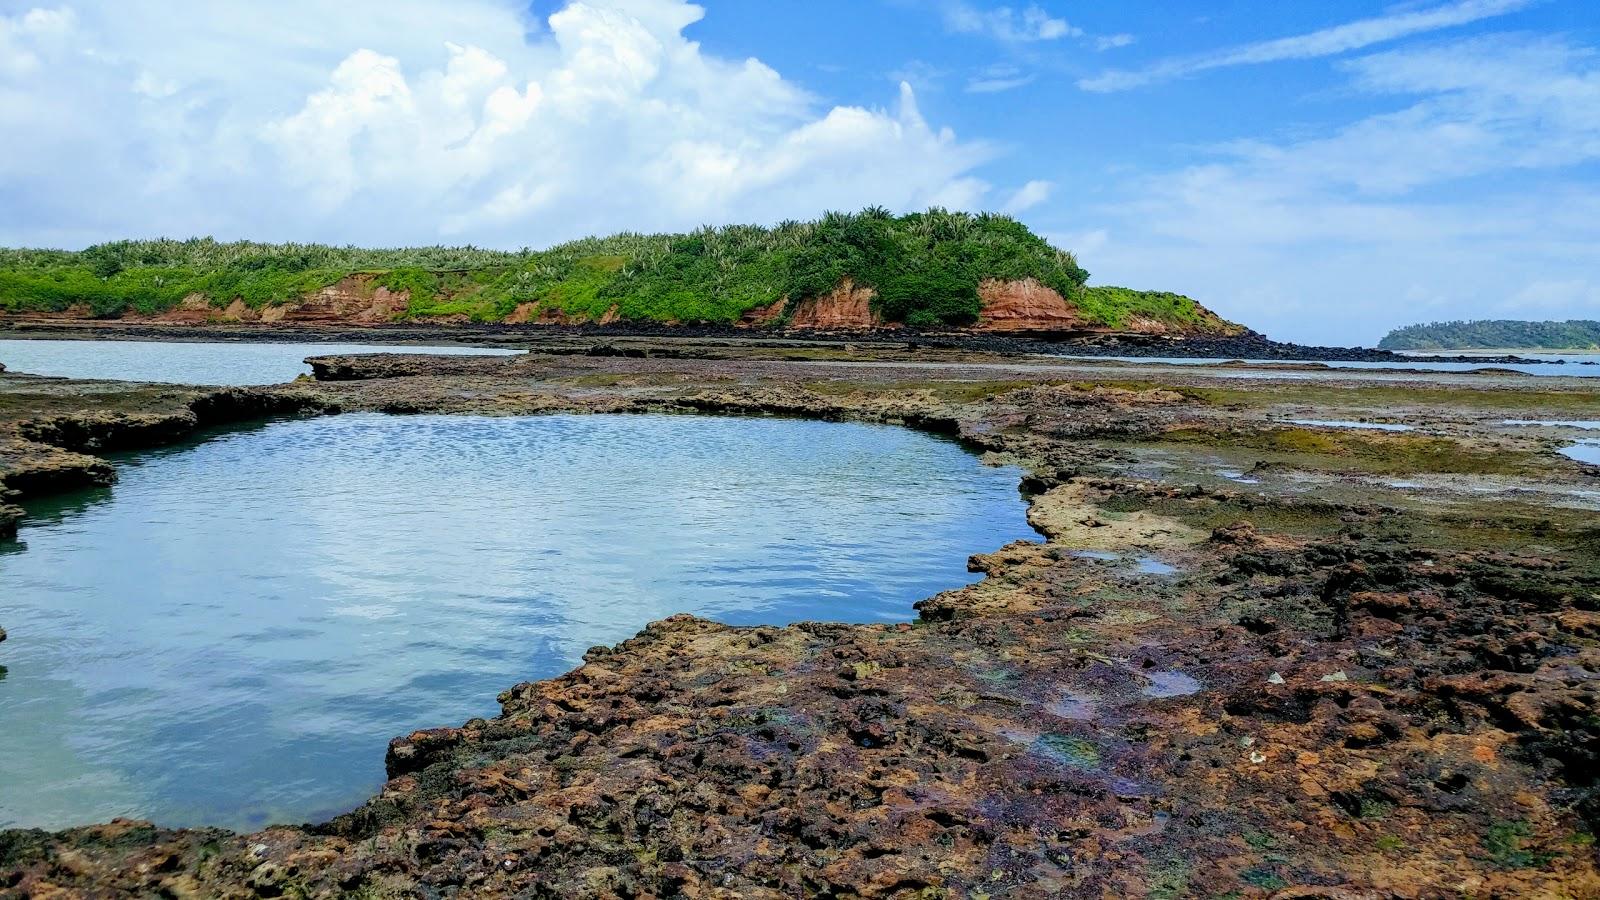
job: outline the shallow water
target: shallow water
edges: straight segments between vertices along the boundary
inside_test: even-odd
[[[1065,355],[1064,358],[1088,360],[1111,360],[1135,363],[1156,363],[1174,365],[1209,365],[1236,364],[1248,369],[1279,366],[1318,365],[1334,369],[1423,371],[1449,373],[1468,373],[1485,369],[1507,370],[1542,376],[1600,377],[1600,354],[1567,354],[1551,357],[1540,354],[1525,354],[1526,358],[1551,360],[1545,363],[1451,362],[1433,362],[1422,356],[1406,360],[1387,362],[1367,362],[1324,360],[1239,360],[1219,358],[1104,356],[1081,356]],[[1315,378],[1315,374],[1275,372],[1268,368],[1263,371],[1240,373],[1242,377]]]
[[[1580,462],[1595,465],[1600,465],[1600,442],[1582,441],[1564,448],[1560,451],[1563,455]]]
[[[1029,536],[1015,468],[986,467],[953,442],[901,428],[791,420],[630,416],[475,417],[351,415],[276,423],[217,435],[202,443],[121,458],[121,480],[113,487],[30,504],[19,544],[0,545],[0,622],[11,634],[0,650],[0,824],[58,827],[126,815],[165,824],[246,827],[325,818],[358,804],[382,782],[385,742],[400,733],[496,714],[495,694],[523,680],[551,677],[575,666],[587,647],[626,639],[651,620],[687,611],[735,624],[908,620],[914,600],[971,582],[966,557]]]
[[[1513,426],[1567,427],[1585,430],[1600,430],[1600,421],[1584,420],[1504,420],[1501,424]]]
[[[368,353],[422,353],[452,355],[509,355],[524,351],[462,346],[417,346],[332,343],[173,342],[106,340],[0,340],[0,360],[9,372],[86,379],[106,379],[204,385],[256,385],[285,383],[311,371],[303,360],[310,356]]]
[[[1393,432],[1402,432],[1414,430],[1414,426],[1401,424],[1365,422],[1349,420],[1289,419],[1284,421],[1293,424],[1318,427],[1375,430]]]
[[[1147,682],[1142,692],[1147,696],[1158,698],[1168,698],[1192,695],[1201,689],[1201,684],[1191,676],[1177,671],[1146,671],[1143,675]]]

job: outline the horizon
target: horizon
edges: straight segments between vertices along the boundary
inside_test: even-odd
[[[216,3],[173,22],[156,0],[121,3],[0,3],[0,124],[29,138],[0,157],[0,245],[68,248],[168,234],[359,247],[461,245],[517,251],[615,231],[689,231],[701,225],[817,218],[826,210],[882,205],[898,213],[933,206],[1008,213],[1081,261],[1095,284],[1177,292],[1273,338],[1316,344],[1372,344],[1395,327],[1456,319],[1583,319],[1600,317],[1600,61],[1600,23],[1575,0],[1464,0],[1414,4],[1350,3],[1337,12],[1247,1],[1196,19],[1145,2],[1108,9],[948,0],[762,6],[673,0],[417,3],[396,11],[367,0],[331,11],[300,1],[263,12],[241,3]]]

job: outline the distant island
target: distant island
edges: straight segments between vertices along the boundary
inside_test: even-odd
[[[209,238],[112,242],[77,251],[20,249],[0,250],[0,314],[73,319],[113,319],[180,324],[283,323],[287,324],[480,323],[579,325],[629,323],[832,329],[891,327],[971,328],[1006,331],[1120,331],[1180,335],[1235,335],[1245,331],[1180,294],[1086,285],[1088,275],[1071,252],[1057,249],[1012,217],[937,209],[897,216],[880,207],[856,213],[829,213],[817,221],[711,227],[680,234],[624,234],[587,238],[543,250],[501,251],[469,247],[370,249],[304,244],[222,243]]]
[[[1439,350],[1505,349],[1538,350],[1600,350],[1600,321],[1584,320],[1552,321],[1476,320],[1442,322],[1414,325],[1393,330],[1378,343],[1379,349],[1424,351]]]

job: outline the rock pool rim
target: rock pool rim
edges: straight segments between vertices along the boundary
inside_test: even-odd
[[[299,779],[303,765],[262,765],[248,752],[224,768],[216,760],[190,761],[158,731],[145,758],[167,762],[129,765],[123,753],[90,752],[81,761],[93,771],[143,773],[139,789],[128,793],[111,784],[104,792],[53,801],[35,789],[17,792],[0,817],[18,825],[58,828],[91,824],[120,809],[159,822],[195,827],[222,826],[248,832],[278,822],[318,821],[348,812],[376,792],[383,779],[373,747],[426,724],[452,723],[487,714],[495,694],[517,681],[558,677],[579,663],[577,652],[587,645],[620,643],[662,616],[686,612],[725,624],[779,627],[805,621],[832,620],[860,624],[904,622],[916,617],[910,604],[981,578],[967,573],[967,554],[1035,538],[1017,489],[1021,473],[1016,466],[982,458],[944,435],[889,425],[768,416],[719,416],[703,419],[657,414],[560,413],[493,416],[438,414],[417,417],[365,411],[214,430],[171,448],[114,458],[131,487],[116,500],[100,492],[31,510],[51,531],[83,534],[79,539],[41,538],[19,556],[42,555],[30,566],[13,557],[22,621],[37,631],[38,650],[25,654],[31,679],[11,693],[9,708],[38,696],[39,679],[63,678],[92,692],[116,686],[60,657],[62,630],[52,626],[50,589],[92,590],[107,598],[118,597],[117,581],[100,577],[50,576],[102,557],[97,549],[117,534],[95,525],[105,514],[78,521],[73,513],[117,504],[110,521],[154,523],[152,535],[182,540],[182,530],[159,523],[218,521],[223,532],[266,535],[233,515],[215,521],[193,503],[166,499],[204,489],[209,473],[218,493],[254,520],[315,523],[346,507],[355,522],[386,514],[365,497],[407,504],[408,489],[393,494],[386,485],[407,483],[426,494],[458,484],[475,502],[417,500],[441,525],[460,535],[461,522],[501,533],[478,540],[441,539],[428,569],[416,572],[420,588],[394,590],[394,609],[410,618],[406,630],[432,620],[440,635],[478,633],[452,625],[452,610],[479,608],[454,603],[454,585],[475,559],[505,571],[485,578],[512,590],[483,589],[472,593],[524,602],[536,614],[555,598],[554,614],[572,603],[579,627],[545,627],[523,615],[498,617],[506,628],[528,623],[527,647],[551,635],[561,652],[539,652],[508,665],[496,652],[506,640],[487,633],[481,649],[432,654],[414,638],[402,638],[396,646],[417,648],[416,670],[476,672],[454,689],[455,699],[425,689],[412,694],[411,675],[388,679],[391,667],[354,650],[343,668],[353,686],[324,691],[266,675],[260,683],[273,691],[250,720],[283,722],[286,751],[297,754],[305,730],[312,741],[339,740],[338,753],[306,743],[333,764],[327,776],[308,770],[303,787],[271,788],[272,779]],[[272,564],[235,566],[223,555],[206,562],[189,550],[173,555],[171,577],[127,559],[129,578],[154,579],[154,590],[129,584],[128,599],[175,618],[160,628],[129,627],[129,653],[163,652],[159,632],[182,627],[219,639],[261,630],[260,616],[243,615],[249,626],[205,624],[240,607],[238,603],[204,601],[202,617],[185,616],[182,584],[204,593],[208,569],[250,609],[257,594],[234,573],[268,573],[295,565],[294,558],[269,555],[276,542],[262,544]],[[219,650],[243,676],[262,663],[282,659],[294,666],[351,638],[350,629],[326,611],[342,604],[387,602],[386,588],[350,594],[323,580],[288,579],[271,591],[286,600],[285,618],[269,616],[265,625],[326,630],[303,650],[288,642],[283,651]],[[658,537],[648,524],[594,531],[583,523],[596,503],[613,512],[651,508],[648,499],[630,500],[623,485],[682,499],[712,498],[714,518],[706,536],[719,548],[700,556],[681,542]],[[37,734],[95,741],[147,732],[144,720],[171,728],[192,717],[195,739],[209,740],[211,700],[190,690],[162,691],[147,702],[148,712],[123,715],[109,730],[72,725],[74,713],[40,718]],[[310,722],[335,708],[322,703],[393,682],[393,699],[352,707],[349,726],[332,735],[299,725],[281,697],[304,696]],[[561,548],[564,555],[598,564],[640,558],[624,546],[654,548],[694,562],[626,567],[633,575],[622,582],[578,572],[540,548]],[[285,453],[296,471],[322,467],[336,476],[305,475],[305,483],[350,490],[332,505],[295,490],[300,476],[283,477]],[[92,632],[121,619],[113,602],[69,602],[62,613],[77,612]],[[181,796],[181,783],[198,773],[231,771],[237,765],[238,787],[196,790],[193,802]],[[507,512],[521,508],[548,526],[494,525],[495,516],[460,515],[462,508],[488,509],[502,497]],[[621,544],[593,560],[559,534],[609,534]],[[198,685],[224,682],[201,657],[177,667],[151,660],[154,672],[192,672]],[[336,555],[358,580],[406,570],[393,564],[370,570],[355,557]],[[37,770],[41,784],[54,783],[55,767],[20,763],[1,767],[20,779]],[[308,565],[324,565],[314,540],[289,544]],[[507,470],[551,487],[526,489],[496,483]],[[390,534],[416,533],[427,525],[413,515],[384,528]],[[657,515],[693,530],[695,520],[656,505]],[[2,742],[19,753],[50,744],[41,738]],[[777,523],[768,508],[788,508],[798,528]],[[250,547],[235,540],[197,541],[194,547]],[[373,479],[359,476],[369,460],[390,473]],[[255,735],[262,727],[242,721],[224,731]],[[762,535],[753,541],[735,537],[744,521]],[[535,550],[519,562],[503,555],[519,546]],[[658,445],[661,463],[636,463]],[[373,662],[374,677],[354,670],[363,660]],[[58,552],[62,546],[77,547],[77,563]],[[532,498],[551,498],[562,505],[546,508]],[[184,654],[192,642],[178,641],[173,650]],[[409,466],[385,450],[413,457]],[[241,468],[262,460],[255,476]],[[560,582],[547,591],[533,586],[546,581]],[[788,580],[770,588],[763,583],[772,577]],[[273,735],[261,734],[263,746],[274,746]],[[121,530],[144,546],[145,537]],[[390,627],[372,637],[383,643]],[[219,736],[219,748],[235,745]]]
[[[1577,772],[1535,773],[1514,739],[1538,736],[1506,718],[1478,719],[1450,732],[1505,742],[1495,778],[1454,778],[1443,786],[1454,791],[1466,786],[1467,796],[1446,797],[1446,810],[1433,803],[1405,807],[1407,817],[1420,817],[1424,831],[1396,822],[1407,842],[1405,870],[1394,870],[1392,849],[1370,844],[1372,824],[1317,830],[1305,841],[1275,827],[1284,821],[1344,822],[1369,805],[1360,782],[1346,782],[1350,792],[1337,795],[1304,794],[1253,778],[1191,778],[1170,763],[1179,751],[1192,746],[1201,754],[1223,753],[1242,767],[1268,765],[1261,772],[1293,771],[1317,764],[1296,759],[1294,747],[1318,750],[1339,745],[1349,709],[1328,702],[1293,707],[1311,715],[1312,739],[1304,738],[1297,722],[1286,723],[1271,708],[1310,694],[1338,694],[1385,707],[1403,742],[1325,754],[1314,774],[1320,777],[1341,760],[1373,758],[1395,777],[1432,792],[1439,772],[1414,761],[1410,741],[1431,740],[1434,732],[1391,712],[1436,702],[1438,691],[1420,682],[1396,683],[1394,700],[1366,687],[1368,677],[1389,678],[1363,663],[1337,684],[1317,675],[1350,669],[1353,659],[1322,630],[1278,619],[1275,634],[1262,637],[1219,606],[1255,596],[1236,582],[1185,589],[1197,617],[1192,624],[1165,618],[1160,626],[1074,618],[1070,602],[1031,603],[1078,583],[1096,567],[1056,563],[1062,549],[1077,545],[1052,541],[1056,546],[994,554],[975,563],[1007,578],[982,581],[999,592],[964,590],[954,597],[941,597],[930,612],[948,614],[930,627],[887,632],[821,624],[797,628],[739,632],[689,620],[670,621],[614,651],[596,651],[579,675],[508,690],[504,718],[414,734],[401,749],[419,766],[394,781],[394,799],[378,796],[363,814],[329,827],[310,830],[276,829],[243,839],[212,833],[166,832],[132,822],[49,835],[12,835],[10,875],[26,883],[69,885],[88,892],[111,888],[147,895],[185,884],[218,894],[244,892],[256,887],[335,894],[357,882],[369,889],[380,884],[363,873],[395,879],[423,893],[445,885],[488,884],[484,891],[549,896],[604,896],[603,888],[585,887],[583,877],[598,865],[621,867],[621,877],[657,893],[671,894],[685,880],[705,891],[730,884],[752,896],[773,897],[825,892],[848,894],[870,884],[948,885],[954,892],[996,891],[992,852],[1016,854],[1017,865],[1003,870],[997,888],[1029,897],[1150,893],[1171,869],[1157,869],[1178,854],[1190,862],[1189,889],[1207,895],[1284,883],[1338,886],[1351,893],[1412,893],[1420,884],[1443,888],[1468,877],[1508,896],[1570,893],[1597,884],[1595,859],[1577,844],[1559,844],[1562,852],[1546,855],[1542,850],[1573,835],[1571,825],[1549,817]],[[582,818],[572,831],[564,800],[558,821],[538,812],[568,784],[586,785],[585,768],[571,769],[552,759],[572,736],[600,735],[569,761],[603,767],[602,785],[618,787],[626,799],[692,800],[679,765],[689,755],[662,757],[652,744],[636,739],[633,729],[682,709],[711,726],[702,737],[674,732],[672,746],[728,763],[716,754],[743,748],[758,737],[751,728],[793,741],[809,720],[808,708],[842,741],[846,729],[878,747],[886,737],[903,764],[930,777],[950,766],[955,778],[967,772],[981,779],[978,788],[920,800],[909,809],[920,831],[897,843],[896,830],[866,821],[882,807],[836,804],[824,809],[814,781],[791,781],[798,765],[836,780],[821,785],[857,792],[886,781],[864,772],[863,762],[885,759],[880,750],[843,750],[843,766],[827,762],[841,757],[804,750],[771,759],[786,780],[765,804],[766,788],[735,774],[716,775],[717,765],[694,782],[708,778],[730,814],[694,818],[689,832],[664,832],[673,822],[649,814],[661,806],[646,802],[646,820],[663,825],[640,835],[625,808],[612,817],[605,807],[572,807]],[[1074,727],[1059,728],[1068,746],[1091,751],[1110,767],[1048,772],[1053,783],[1070,776],[1089,790],[1048,791],[1049,802],[1028,790],[1035,763],[986,732],[984,723],[1026,723],[1034,708],[984,698],[979,694],[1033,694],[1057,677],[1055,652],[1079,653],[1080,632],[1106,645],[1108,652],[1149,659],[1161,670],[1191,666],[1209,688],[1198,705],[1164,700],[1165,706],[1141,705],[1134,710],[1140,718],[1177,725],[1147,730],[1138,743],[1076,744]],[[1056,502],[1082,486],[1100,504],[1132,502],[1139,508],[1171,509],[1190,504],[1232,512],[1241,498],[1267,517],[1300,507],[1290,498],[1204,490],[1170,478],[1150,479],[1122,466],[1096,467],[1107,432],[1088,431],[1088,452],[1071,451],[1072,432],[1061,432],[1053,443],[1050,430],[1085,418],[1109,416],[1108,424],[1164,421],[1151,408],[1112,401],[1058,416],[1044,401],[1055,395],[1046,387],[1021,399],[986,408],[979,400],[966,400],[955,416],[981,434],[992,435],[996,448],[1013,450],[1040,479],[1066,488],[1044,496]],[[1270,560],[1299,560],[1310,567],[1292,581],[1302,601],[1315,604],[1318,584],[1324,577],[1359,578],[1359,569],[1335,568],[1325,551],[1345,546],[1362,559],[1397,548],[1481,568],[1498,578],[1521,571],[1502,561],[1498,546],[1470,551],[1406,533],[1353,535],[1354,546],[1288,529],[1252,514],[1262,528],[1241,521],[1221,529],[1195,551],[1196,566],[1224,565],[1265,552]],[[698,379],[694,385],[712,405],[831,409],[837,417],[881,416],[886,407],[922,414],[939,405],[908,402],[907,392],[892,389],[824,399],[769,372],[750,383],[710,385]],[[1099,789],[1105,772],[1145,774],[1199,810],[1241,815],[1240,828],[1257,827],[1278,839],[1271,859],[1240,858],[1239,829],[1210,827],[1212,817],[1167,816],[1161,803],[1142,798],[1115,798]],[[484,790],[501,796],[487,811],[534,817],[561,838],[517,842],[511,866],[494,835],[458,811],[440,810],[437,801],[485,796]],[[1102,837],[1060,833],[1061,817],[1106,815],[1135,826],[1151,820],[1152,812],[1166,831],[1156,839],[1139,829],[1118,835],[1116,866],[1098,866]],[[1456,627],[1472,624],[1458,603],[1407,611],[1391,601],[1398,595],[1374,594],[1348,606],[1351,623],[1366,626],[1393,615],[1410,624],[1428,615]],[[485,383],[445,378],[432,386],[371,383],[363,389],[331,392],[367,403],[397,402],[408,408],[427,408],[431,397]],[[1320,524],[1337,524],[1340,509],[1357,516],[1363,528],[1385,521],[1435,526],[1440,518],[1425,506],[1385,510],[1368,503],[1335,499],[1333,505],[1305,509]],[[1205,707],[1219,713],[1224,699],[1241,705],[1227,710],[1258,744],[1246,748],[1226,734],[1204,739],[1189,735],[1175,716]],[[790,688],[790,699],[777,707],[803,716],[793,728],[783,718],[746,720],[739,730],[717,727],[702,711],[724,708],[731,688],[740,714],[758,713],[773,701],[766,691],[779,682]],[[764,851],[753,846],[764,816],[779,816],[778,821],[814,821],[841,837],[812,842],[784,836]],[[795,653],[871,650],[878,646],[886,668],[845,666],[838,671],[798,664]],[[858,718],[853,710],[883,688],[906,693],[916,705],[909,719],[903,710],[882,724]],[[1455,654],[1431,625],[1406,631],[1416,638],[1409,661],[1432,672]],[[688,676],[725,672],[722,653],[741,663],[778,667],[767,674],[697,683]],[[624,827],[626,854],[605,856],[587,840],[591,828]],[[930,674],[981,701],[971,713],[963,713],[928,689]],[[1081,891],[1050,890],[1041,880],[1059,872],[1058,861],[1071,858],[1084,879]],[[664,671],[677,677],[639,706],[603,686],[609,683],[648,688]],[[1019,652],[1008,666],[965,667],[955,654],[1031,649],[1046,653]],[[1532,697],[1560,701],[1564,689],[1548,680],[1507,673],[1498,677],[1526,686]],[[1012,442],[997,427],[1013,409],[1037,414],[1040,427],[1025,430]],[[1540,541],[1566,539],[1590,521],[1551,507],[1557,528]],[[1555,558],[1593,563],[1592,544],[1551,551]],[[590,713],[563,713],[549,703],[584,702],[598,701]],[[948,851],[946,840],[978,839],[966,858]],[[689,373],[723,371],[719,367],[689,364],[654,367]],[[1507,616],[1531,615],[1532,602],[1508,600]],[[1473,756],[1457,749],[1446,754],[1458,766],[1473,766]],[[1294,668],[1283,665],[1273,645],[1291,647]],[[1564,583],[1572,578],[1551,569],[1539,578]],[[541,741],[531,757],[516,749],[527,741]],[[948,733],[956,744],[928,741],[929,727],[936,736]],[[1437,585],[1432,568],[1409,575]],[[659,387],[631,395],[682,395]],[[647,779],[636,788],[627,775],[635,769]],[[1026,840],[1036,825],[1049,843]],[[891,663],[897,653],[909,653],[910,666]],[[621,715],[606,697],[623,698]],[[1280,538],[1294,543],[1280,551],[1272,548]],[[593,371],[582,366],[565,366],[563,372]],[[1192,405],[1180,405],[1180,415],[1199,411]],[[1467,582],[1471,600],[1484,594]],[[1153,600],[1142,607],[1160,613],[1161,607]],[[1476,682],[1481,669],[1460,677]],[[1102,527],[1096,532],[1103,541],[1112,530]],[[1016,591],[1005,587],[1010,578],[1018,579]],[[831,867],[822,870],[813,850]],[[1006,841],[1012,833],[1024,836],[1024,841]],[[1021,680],[1005,679],[1009,667]],[[514,765],[533,766],[519,775]],[[571,390],[545,392],[570,397]],[[1371,640],[1355,635],[1359,647]],[[443,791],[452,782],[463,789]],[[1267,677],[1281,670],[1288,678]]]

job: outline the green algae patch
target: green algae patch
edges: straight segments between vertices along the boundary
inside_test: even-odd
[[[867,395],[922,392],[938,400],[953,403],[977,403],[1021,389],[1044,385],[1050,383],[1014,380],[993,380],[964,382],[942,381],[925,381],[861,382],[845,380],[806,381],[802,386],[810,392],[833,397],[857,397]]]
[[[1491,825],[1481,841],[1492,863],[1502,868],[1511,869],[1544,868],[1559,855],[1553,852],[1533,849],[1528,846],[1532,835],[1532,830],[1528,823],[1520,821],[1504,821]]]
[[[1046,734],[1036,740],[1030,748],[1036,753],[1059,764],[1072,768],[1083,770],[1094,770],[1100,767],[1102,760],[1101,751],[1091,742],[1080,737],[1056,734]]]
[[[1526,451],[1475,445],[1447,437],[1405,433],[1380,433],[1292,427],[1234,430],[1183,427],[1164,432],[1162,440],[1168,443],[1248,449],[1287,457],[1290,464],[1307,468],[1385,474],[1419,474],[1423,473],[1501,475],[1525,474],[1547,468],[1536,454]]]
[[[1431,386],[1426,384],[1337,386],[1291,381],[1261,381],[1246,388],[1229,386],[1196,388],[1192,391],[1214,405],[1259,409],[1286,406],[1317,408],[1320,418],[1348,418],[1353,414],[1378,413],[1393,415],[1397,410],[1425,410],[1442,409],[1505,413],[1507,418],[1530,418],[1536,412],[1549,418],[1591,418],[1600,414],[1600,393],[1593,390],[1544,388],[1500,389]]]

